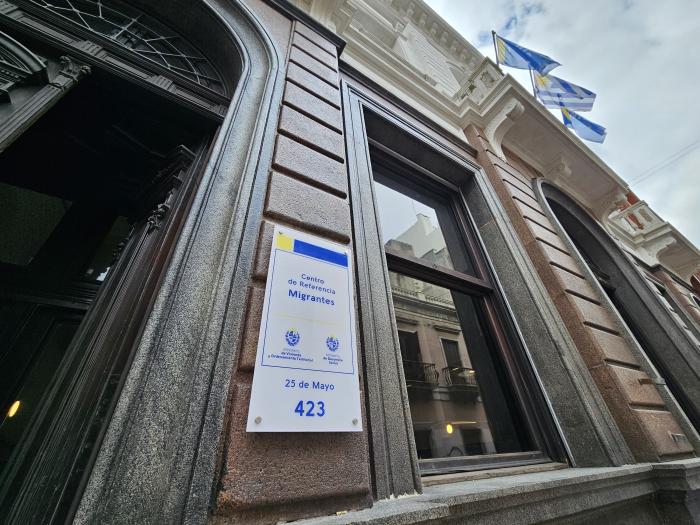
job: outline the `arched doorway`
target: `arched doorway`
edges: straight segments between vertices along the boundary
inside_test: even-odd
[[[685,331],[675,320],[628,255],[624,254],[620,248],[595,220],[572,199],[558,189],[543,182],[540,187],[546,207],[583,259],[631,334],[654,365],[683,410],[696,429],[700,429],[700,351]]]
[[[0,265],[0,514],[17,523],[65,521],[74,514],[168,263],[192,202],[214,139],[240,74],[241,59],[234,43],[222,40],[200,5],[147,6],[134,2],[78,0],[50,2],[27,0],[4,6],[0,12],[0,183],[0,237],[3,246]],[[175,29],[177,8],[192,16],[181,23],[196,25],[197,19],[209,29],[193,40]]]

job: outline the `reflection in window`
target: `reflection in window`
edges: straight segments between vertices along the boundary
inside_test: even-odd
[[[439,225],[437,214],[435,209],[379,183],[375,183],[380,219],[382,225],[386,248],[410,257],[415,257],[447,268],[454,269],[454,265],[450,256],[442,230]]]
[[[536,442],[505,360],[512,358],[501,325],[494,317],[493,287],[476,263],[481,252],[472,249],[475,245],[457,195],[432,182],[416,178],[382,158],[373,168],[377,212],[385,249],[403,368],[418,458],[421,462],[421,471],[433,473],[469,469],[502,463],[506,459],[496,454],[519,453],[520,458],[539,453]]]
[[[503,386],[499,364],[480,321],[478,299],[411,277],[390,271],[390,280],[415,438],[419,459],[444,458],[496,453],[525,451],[530,449],[527,433],[517,424],[508,402],[509,394]]]

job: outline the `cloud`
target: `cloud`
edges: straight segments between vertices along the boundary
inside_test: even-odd
[[[484,54],[494,58],[490,32],[495,27],[506,37],[549,56],[563,64],[554,74],[597,92],[595,109],[584,116],[608,128],[608,135],[604,145],[590,144],[591,148],[625,180],[632,180],[700,138],[700,125],[694,111],[700,84],[700,54],[694,36],[700,33],[700,4],[695,0],[677,0],[673,2],[595,0],[583,2],[497,0],[488,2],[464,1],[440,2],[428,0],[428,4]],[[700,245],[700,147],[631,188],[661,216],[673,224],[696,245]],[[527,73],[509,69],[510,73],[529,89],[530,85]]]

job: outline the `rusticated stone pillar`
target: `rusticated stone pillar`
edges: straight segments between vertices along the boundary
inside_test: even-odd
[[[270,173],[263,221],[261,225],[256,257],[247,294],[248,310],[244,323],[240,356],[232,378],[232,393],[223,462],[223,473],[212,520],[217,523],[264,522],[274,523],[369,506],[371,502],[368,460],[367,433],[246,433],[246,423],[250,392],[256,357],[258,335],[274,224],[278,223],[350,245],[352,236],[339,82],[337,48],[304,24],[294,22],[286,67],[286,80],[279,120],[275,151]]]
[[[619,331],[619,325],[596,290],[589,284],[579,262],[573,258],[533,191],[533,179],[538,175],[524,166],[497,156],[480,130],[471,124],[466,131],[469,141],[478,151],[478,161],[484,168],[509,217],[585,362],[590,373],[635,457],[639,461],[655,462],[693,455],[695,451],[674,416],[668,409],[651,378],[643,371],[639,360]]]

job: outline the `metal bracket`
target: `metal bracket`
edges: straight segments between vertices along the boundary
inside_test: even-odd
[[[643,378],[639,378],[638,380],[641,385],[646,385],[651,384],[659,386],[664,386],[666,385],[665,380],[661,378],[656,378],[647,377]]]

